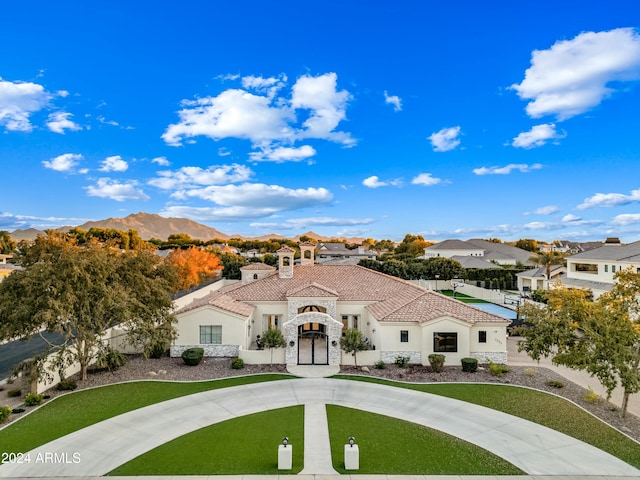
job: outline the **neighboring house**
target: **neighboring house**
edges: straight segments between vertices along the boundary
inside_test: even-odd
[[[344,243],[326,242],[324,243],[319,243],[316,248],[316,260],[320,263],[352,264],[356,264],[362,259],[375,259],[378,254],[376,251],[370,250],[363,246],[359,246],[355,249],[348,249]]]
[[[425,258],[442,257],[446,258],[463,257],[469,256],[474,257],[478,257],[488,262],[500,265],[533,265],[530,260],[531,252],[509,245],[501,243],[496,243],[481,239],[472,239],[464,241],[455,239],[449,239],[430,246],[425,248]]]
[[[518,291],[524,294],[540,289],[545,290],[549,284],[546,272],[546,267],[539,267],[516,274],[518,285]],[[562,275],[566,273],[566,267],[562,265],[553,265],[551,269],[550,281],[553,282],[558,280]]]
[[[615,273],[631,267],[635,272],[640,272],[640,241],[628,244],[624,245],[619,243],[609,242],[598,248],[567,257],[567,273],[559,278],[564,286],[576,288],[589,288],[593,293],[595,299],[613,287]]]
[[[20,270],[22,267],[11,263],[7,263],[7,260],[13,259],[13,255],[4,254],[0,254],[0,282],[7,276],[11,273],[16,270]]]
[[[563,240],[555,240],[550,246],[549,251],[557,253],[566,254],[575,254],[588,251],[603,246],[603,242],[574,242]]]
[[[264,266],[258,271],[259,264],[248,265],[242,269],[243,280],[196,300],[177,311],[178,337],[171,349],[171,356],[178,356],[189,347],[203,347],[207,356],[248,356],[255,347],[256,337],[271,327],[280,329],[286,340],[283,361],[288,364],[339,364],[351,360],[351,356],[342,357],[340,338],[347,328],[357,328],[367,339],[370,349],[366,352],[369,365],[378,360],[390,363],[398,356],[408,356],[412,363],[429,364],[428,356],[433,353],[444,353],[447,365],[459,365],[462,357],[476,357],[482,362],[490,361],[503,363],[507,362],[506,329],[510,321],[397,278],[355,265],[329,265],[315,264],[313,244],[301,244],[301,265],[294,266],[294,250],[286,246],[278,250],[279,266],[277,273]]]
[[[241,252],[240,255],[246,258],[260,258],[264,256],[264,254],[260,253],[258,249],[250,249],[245,252]]]

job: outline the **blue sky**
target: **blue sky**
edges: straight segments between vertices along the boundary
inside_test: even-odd
[[[0,157],[3,173],[0,229],[47,228],[143,212],[194,219],[229,234],[256,236],[273,232],[291,236],[311,230],[321,234],[400,239],[407,233],[422,234],[426,239],[469,238],[600,240],[618,235],[624,243],[640,239],[640,28],[640,7],[635,2],[541,1],[446,2],[398,1],[255,2],[190,1],[116,2],[11,2],[3,6],[0,28]]]

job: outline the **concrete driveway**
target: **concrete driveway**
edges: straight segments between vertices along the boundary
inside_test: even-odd
[[[48,452],[66,453],[72,461],[68,463],[51,463],[5,464],[0,466],[0,477],[92,477],[105,475],[118,466],[172,439],[208,425],[237,417],[271,409],[300,405],[334,404],[398,418],[439,430],[477,445],[505,459],[531,475],[559,475],[592,476],[597,475],[640,476],[639,470],[600,450],[563,434],[526,420],[473,404],[435,395],[395,387],[355,381],[320,378],[306,378],[252,384],[199,393],[163,402],[106,420],[58,439],[31,452],[31,459],[43,457]],[[315,424],[312,431],[326,433],[326,421],[321,425]],[[306,454],[304,473],[315,474],[313,465],[308,465]],[[318,459],[320,469],[331,463],[328,459]]]

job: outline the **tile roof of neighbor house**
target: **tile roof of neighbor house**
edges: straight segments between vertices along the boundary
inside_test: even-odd
[[[533,254],[526,250],[508,244],[491,242],[483,239],[471,239],[466,242],[479,247],[485,249],[485,257],[491,259],[499,260],[504,259],[513,259],[525,265],[531,265],[530,258]]]
[[[542,277],[546,277],[546,269],[547,268],[543,267],[536,268],[517,273],[516,274],[517,277],[531,278]],[[551,277],[555,276],[565,269],[567,268],[562,265],[555,265],[551,267]]]
[[[632,243],[624,245],[607,245],[594,249],[567,257],[570,260],[578,259],[599,260],[621,261],[636,262],[640,262],[640,240]]]
[[[486,269],[490,269],[501,268],[500,266],[483,259],[483,257],[469,256],[459,256],[457,255],[450,258],[459,262],[463,268],[468,269],[473,268]]]
[[[196,300],[176,312],[176,314],[183,313],[205,306],[212,306],[241,316],[248,317],[252,315],[256,308],[254,305],[253,305],[238,301],[231,296],[218,291]]]
[[[580,288],[585,288],[591,290],[609,291],[612,287],[612,283],[601,282],[597,281],[593,281],[580,279],[570,278],[564,274],[559,277],[560,283],[569,287]]]
[[[456,239],[448,239],[427,247],[427,250],[458,250],[481,249],[478,246],[472,245],[465,241]]]
[[[274,275],[245,284],[236,284],[222,288],[184,308],[175,313],[179,313],[207,305],[233,308],[232,312],[237,313],[238,307],[226,298],[219,300],[220,297],[229,297],[239,303],[248,302],[286,302],[288,296],[298,296],[306,291],[314,296],[325,296],[329,293],[334,294],[338,301],[354,301],[368,303],[367,309],[377,320],[393,322],[403,321],[420,322],[427,321],[445,314],[469,323],[483,322],[504,323],[509,321],[440,294],[425,290],[409,282],[379,272],[355,265],[314,265],[312,266],[295,266],[293,278],[284,278]]]

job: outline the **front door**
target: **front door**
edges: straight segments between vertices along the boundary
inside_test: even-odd
[[[298,364],[305,365],[328,365],[328,344],[326,330],[326,325],[317,323],[306,323],[298,327]]]

